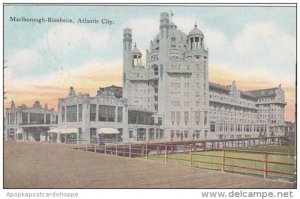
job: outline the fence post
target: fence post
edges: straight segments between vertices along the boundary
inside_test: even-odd
[[[116,145],[116,150],[115,155],[118,156],[118,145]]]
[[[129,156],[131,159],[131,143],[129,146]]]
[[[144,145],[142,145],[141,152],[141,157],[145,156],[144,155]]]
[[[225,170],[225,149],[223,149],[222,152],[222,172],[226,171]]]
[[[107,151],[107,148],[105,143],[104,148],[104,152],[106,155]]]
[[[191,147],[189,152],[190,156],[190,165],[188,166],[192,167],[192,149]]]
[[[264,178],[267,178],[268,168],[268,155],[269,154],[265,153],[264,164]]]
[[[86,143],[86,145],[86,151],[87,153],[87,149],[88,147]]]
[[[296,168],[297,162],[297,158],[296,160],[297,156],[295,154],[294,157],[294,177],[293,182],[294,180],[293,184],[294,182],[294,187],[297,187],[297,166]]]
[[[166,144],[165,146],[165,163],[167,163],[168,155],[168,149]]]
[[[148,160],[148,144],[146,144],[146,152],[145,150],[146,154],[146,160]]]

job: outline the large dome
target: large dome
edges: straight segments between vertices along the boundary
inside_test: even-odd
[[[197,24],[195,22],[194,29],[193,30],[189,32],[189,36],[202,35],[203,37],[203,32],[197,28]]]

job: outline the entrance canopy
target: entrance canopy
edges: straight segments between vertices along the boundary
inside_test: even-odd
[[[120,133],[117,129],[113,128],[99,128],[101,129],[97,129],[97,134],[119,134]]]
[[[76,128],[65,128],[67,129],[62,129],[60,133],[62,134],[66,134],[77,133],[78,129]]]
[[[61,130],[62,129],[54,128],[47,131],[49,133],[59,133]]]
[[[62,129],[58,128],[54,128],[49,130],[48,133],[53,133],[66,134],[77,133],[78,129],[77,128],[73,128],[69,127],[71,128],[64,128]]]

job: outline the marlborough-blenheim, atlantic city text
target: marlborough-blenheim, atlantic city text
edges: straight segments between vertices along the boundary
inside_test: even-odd
[[[75,22],[71,19],[67,18],[59,18],[61,17],[57,18],[51,17],[43,18],[45,17],[37,18],[20,17],[14,17],[16,16],[12,17],[11,15],[10,20],[12,22],[23,22],[40,23],[44,23],[48,22],[49,23],[73,23]]]

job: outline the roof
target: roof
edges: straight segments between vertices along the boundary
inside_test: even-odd
[[[270,88],[266,89],[262,89],[256,90],[246,91],[246,92],[251,94],[259,98],[264,97],[271,97],[276,96],[276,90],[279,88]]]
[[[189,34],[190,36],[195,35],[203,35],[203,32],[197,28],[197,24],[195,22],[194,29],[193,30],[189,32]]]
[[[243,91],[239,90],[240,92],[240,96],[243,98],[248,98],[257,100],[257,96],[256,96],[253,94],[246,91]]]
[[[142,54],[138,48],[136,47],[136,43],[133,50],[132,49],[132,54],[142,55]]]
[[[230,88],[229,90],[226,86],[219,84],[211,82],[209,82],[209,88],[211,88],[223,91],[228,92],[230,92]]]

